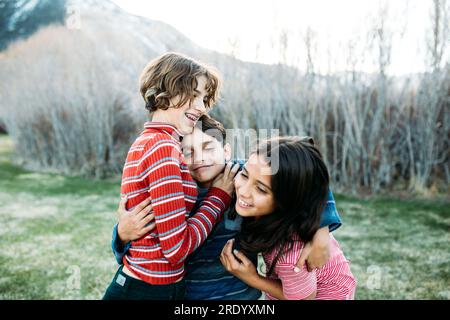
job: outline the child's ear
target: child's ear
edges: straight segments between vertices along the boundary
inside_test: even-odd
[[[227,142],[224,146],[224,150],[225,158],[226,161],[230,161],[231,159],[231,145],[228,143]]]

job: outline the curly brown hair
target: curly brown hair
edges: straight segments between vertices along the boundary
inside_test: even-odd
[[[151,113],[159,109],[166,110],[170,107],[170,99],[180,95],[179,103],[174,107],[178,108],[193,99],[194,91],[198,86],[197,78],[201,76],[205,76],[207,80],[206,87],[207,95],[205,98],[205,107],[210,110],[218,98],[221,81],[217,71],[213,68],[181,54],[170,52],[163,55],[151,61],[144,69],[140,77],[140,92],[146,103],[146,108]]]

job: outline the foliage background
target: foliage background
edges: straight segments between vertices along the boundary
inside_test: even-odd
[[[449,1],[432,0],[428,33],[423,45],[427,52],[427,72],[399,76],[390,75],[390,53],[398,31],[391,23],[397,19],[389,14],[389,2],[384,2],[369,24],[367,38],[361,39],[363,52],[348,45],[348,72],[319,72],[316,67],[315,54],[317,38],[311,29],[301,40],[308,54],[305,73],[291,66],[286,61],[286,35],[280,34],[280,63],[273,65],[243,62],[231,54],[223,54],[199,47],[179,31],[164,23],[130,15],[108,1],[50,0],[0,0],[0,133],[0,251],[0,299],[100,299],[116,268],[110,248],[110,236],[119,194],[121,168],[129,146],[147,118],[138,90],[137,80],[140,72],[149,60],[167,51],[179,51],[215,66],[222,74],[224,81],[222,99],[212,113],[229,128],[278,129],[282,135],[312,135],[326,157],[337,196],[337,206],[345,225],[334,235],[340,241],[358,281],[357,299],[450,299],[449,209],[450,71],[448,43]],[[376,58],[378,68],[376,74],[359,71],[360,62],[369,56]]]

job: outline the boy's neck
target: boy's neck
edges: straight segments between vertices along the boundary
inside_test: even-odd
[[[208,189],[212,187],[214,180],[213,178],[213,180],[205,182],[199,182],[197,181],[198,188],[199,187],[204,189]],[[223,170],[225,166],[225,164],[222,169]]]
[[[203,189],[207,189],[211,188],[211,187],[213,183],[213,181],[209,181],[209,182],[202,183],[198,182],[197,183],[199,187]]]

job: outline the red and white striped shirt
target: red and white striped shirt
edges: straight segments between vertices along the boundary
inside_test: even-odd
[[[294,267],[304,246],[303,242],[299,240],[295,241],[291,250],[280,257],[270,278],[281,280],[283,289],[284,296],[290,300],[299,300],[304,299],[316,292],[315,300],[353,300],[356,288],[356,281],[350,270],[349,262],[345,257],[336,239],[330,233],[330,249],[331,253],[329,261],[321,268],[308,272],[306,266],[298,273],[294,272]],[[263,255],[266,266],[270,266],[279,248],[269,253]],[[272,300],[277,299],[266,293],[267,299]]]
[[[123,259],[123,263],[141,279],[146,282],[157,285],[174,283],[182,278],[184,274],[184,262],[187,257],[191,253],[203,243],[225,210],[229,206],[231,198],[226,192],[217,188],[211,188],[196,213],[189,218],[189,214],[197,200],[197,185],[193,180],[185,163],[181,152],[180,141],[181,136],[175,127],[163,123],[147,122],[144,127],[145,129],[132,145],[129,150],[123,172],[121,188],[121,196],[128,196],[127,210],[131,209],[147,198],[151,198],[156,227],[153,231],[137,241],[133,241],[129,250]]]

